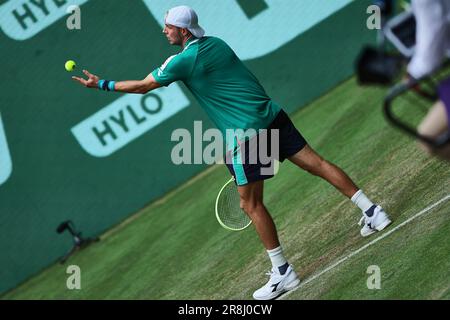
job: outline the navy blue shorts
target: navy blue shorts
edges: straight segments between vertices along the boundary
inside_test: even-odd
[[[287,114],[282,109],[269,127],[265,130],[260,130],[258,134],[254,137],[237,146],[232,153],[230,150],[225,156],[225,162],[237,185],[241,186],[256,181],[268,179],[274,177],[276,165],[275,160],[282,162],[287,158],[292,156],[304,148],[307,144],[306,140],[295,127]]]

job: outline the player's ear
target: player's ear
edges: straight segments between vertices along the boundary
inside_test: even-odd
[[[187,36],[191,33],[190,32],[189,30],[185,28],[181,28],[181,32],[183,36]]]

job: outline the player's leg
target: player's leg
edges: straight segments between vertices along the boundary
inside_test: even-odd
[[[312,174],[320,177],[326,180],[338,189],[343,194],[350,198],[359,190],[355,184],[342,169],[324,159],[319,155],[307,144],[305,147],[294,155],[288,158],[293,163]]]
[[[381,206],[374,204],[355,184],[345,172],[335,165],[324,159],[319,155],[307,144],[304,148],[292,156],[287,158],[293,163],[312,174],[320,177],[326,180],[354,202],[363,212],[363,217],[360,222],[366,222],[361,230],[361,236],[367,236],[377,231],[381,231],[391,222]]]
[[[278,143],[280,158],[281,162],[286,158],[301,168],[309,172],[326,180],[354,202],[363,212],[363,217],[360,222],[366,222],[361,230],[361,235],[367,236],[373,233],[377,230],[382,230],[391,222],[382,208],[371,202],[367,197],[355,184],[344,171],[335,165],[325,160],[312,149],[301,134],[296,128],[286,113],[281,109],[273,128],[278,129],[279,137]]]
[[[264,180],[260,180],[243,186],[238,186],[238,191],[240,195],[240,206],[249,216],[266,250],[274,249],[280,246],[275,225],[271,217],[263,203],[263,192]]]
[[[282,248],[278,239],[276,228],[272,218],[263,203],[263,192],[264,180],[252,182],[243,186],[238,186],[238,190],[241,198],[241,208],[249,215],[262,242],[267,251],[272,264],[272,269],[269,281],[262,287],[254,292],[253,297],[259,300],[268,300],[273,299],[283,293],[296,287],[300,281],[297,275],[293,269],[288,263],[283,254]]]

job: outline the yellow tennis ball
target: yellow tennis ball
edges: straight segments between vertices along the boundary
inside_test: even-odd
[[[65,69],[70,72],[71,71],[73,71],[75,69],[76,65],[76,63],[72,60],[68,60],[65,64]]]

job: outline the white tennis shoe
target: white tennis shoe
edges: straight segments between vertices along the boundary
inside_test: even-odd
[[[377,206],[373,211],[373,215],[370,217],[365,214],[364,213],[358,224],[361,226],[363,226],[360,232],[363,237],[367,237],[377,231],[381,231],[389,225],[391,221],[386,213],[381,206]]]
[[[274,299],[282,294],[295,288],[300,284],[300,280],[297,275],[293,269],[292,265],[290,265],[282,276],[276,268],[272,268],[272,270],[266,274],[270,276],[269,280],[264,286],[257,290],[253,294],[253,298],[257,300],[270,300]]]

